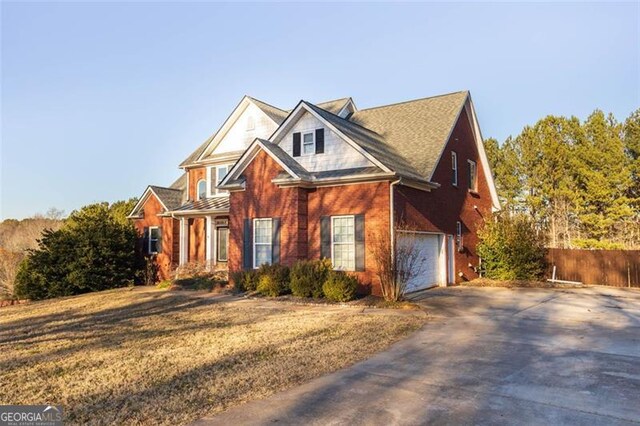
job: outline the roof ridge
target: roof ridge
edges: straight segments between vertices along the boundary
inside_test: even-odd
[[[360,124],[339,116],[325,109],[320,107],[317,105],[304,100],[301,101],[314,107],[322,109],[325,112],[340,120],[349,124],[360,128],[377,136],[378,137],[382,138],[382,135],[368,128],[363,126]]]
[[[315,105],[326,104],[339,101],[351,99],[351,97],[340,97],[342,98],[338,98],[326,101],[320,102],[313,105]]]
[[[273,105],[261,100],[248,95],[245,96],[253,101],[258,102],[270,107],[278,110],[284,113],[288,112],[287,111]]]
[[[158,185],[149,185],[150,188],[156,188],[163,189],[167,190],[176,191],[182,192],[182,190],[177,188],[166,187]]]
[[[388,104],[371,107],[367,108],[359,109],[356,114],[360,112],[365,111],[381,108],[395,106],[415,102],[427,100],[431,99],[463,93],[469,93],[469,90],[460,90],[462,91],[457,91],[443,94],[414,99]]]

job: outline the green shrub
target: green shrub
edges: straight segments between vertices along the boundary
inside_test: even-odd
[[[544,241],[535,228],[528,216],[522,215],[509,216],[504,214],[496,217],[496,221],[488,220],[479,232],[480,243],[477,248],[478,255],[482,258],[482,265],[488,278],[500,280],[535,280],[541,278],[545,270],[545,254]]]
[[[230,276],[233,282],[235,290],[243,292],[248,291],[255,291],[257,287],[258,280],[258,276],[257,271],[253,270],[242,270],[238,271],[230,272]]]
[[[288,267],[277,264],[269,265],[265,264],[260,267],[257,273],[258,277],[257,284],[257,291],[264,295],[274,297],[290,292],[289,283],[289,279],[290,271]]]
[[[144,267],[140,257],[135,254],[138,237],[136,230],[131,223],[124,221],[113,212],[107,202],[84,206],[81,210],[73,212],[65,222],[62,228],[56,231],[44,230],[37,249],[29,251],[26,259],[21,265],[15,281],[16,297],[36,300],[84,293],[128,286]]]
[[[159,289],[167,289],[171,287],[173,283],[171,280],[164,280],[160,282],[159,282],[156,287]]]
[[[301,297],[310,297],[319,298],[323,296],[323,292],[322,287],[327,279],[328,275],[332,268],[331,263],[327,258],[322,260],[302,261],[296,262],[291,269],[290,276],[290,285],[293,296]]]
[[[183,278],[174,280],[173,284],[184,289],[193,290],[211,290],[216,282],[209,277],[203,276],[199,276],[197,277]]]
[[[326,298],[333,301],[344,302],[351,300],[355,297],[358,285],[358,281],[356,277],[345,273],[341,271],[331,271],[328,275],[327,279],[323,285],[322,289]]]

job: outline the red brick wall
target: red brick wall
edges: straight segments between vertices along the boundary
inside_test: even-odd
[[[134,226],[142,236],[145,227],[158,226],[162,228],[162,252],[157,255],[157,261],[159,269],[159,278],[162,280],[169,278],[172,270],[177,263],[177,259],[174,255],[174,245],[175,231],[179,226],[179,222],[171,218],[159,217],[157,215],[163,212],[162,206],[155,196],[151,195],[144,204],[143,209],[143,218],[134,220]]]
[[[200,167],[202,168],[189,169],[188,172],[189,173],[188,178],[188,200],[197,200],[197,185],[199,181],[203,179],[206,180],[207,178],[206,174],[208,170],[204,167]]]
[[[232,213],[229,219],[230,240],[229,245],[229,269],[233,271],[242,269],[242,251],[244,218],[277,217],[281,218],[281,263],[287,265],[294,264],[295,260],[305,258],[306,254],[304,248],[304,234],[305,224],[300,225],[300,221],[304,222],[305,198],[304,190],[297,188],[279,188],[270,181],[284,170],[268,155],[261,151],[243,173],[246,180],[245,190],[230,193],[230,209]]]
[[[229,270],[233,271],[242,269],[242,253],[244,218],[275,217],[281,218],[281,263],[289,266],[299,259],[320,259],[320,217],[326,215],[365,214],[365,234],[374,233],[377,227],[389,228],[389,182],[318,188],[310,190],[299,188],[280,188],[270,182],[283,170],[268,154],[261,151],[243,173],[246,180],[245,191],[234,192],[230,194],[230,208],[233,213],[230,218]],[[361,291],[372,291],[379,294],[371,243],[365,235],[365,263],[366,271],[357,274],[364,285]]]
[[[320,259],[320,216],[328,216],[358,214],[365,214],[365,271],[356,273],[363,287],[360,292],[371,292],[375,294],[380,294],[379,281],[376,275],[376,266],[373,254],[373,242],[371,236],[376,233],[380,236],[380,231],[388,232],[390,220],[389,203],[389,182],[371,183],[319,188],[309,191],[308,200],[308,224],[309,246],[309,259]]]
[[[455,272],[457,281],[474,279],[478,276],[468,264],[478,266],[478,258],[476,254],[477,230],[485,218],[489,219],[491,214],[491,198],[483,167],[480,161],[469,119],[465,111],[463,111],[446,146],[432,179],[442,187],[426,192],[398,185],[394,191],[394,201],[396,221],[402,221],[421,230],[439,232],[456,235],[456,221],[461,221],[465,251],[461,253],[455,252]],[[477,194],[469,193],[468,188],[468,159],[475,161],[477,165]],[[451,151],[456,151],[458,158],[458,187],[452,186]],[[463,273],[463,278],[458,276],[459,271]]]
[[[203,216],[202,218],[192,218],[188,219],[189,229],[189,246],[188,261],[202,263],[206,261],[206,220]]]

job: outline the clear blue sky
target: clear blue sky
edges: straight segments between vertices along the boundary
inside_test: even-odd
[[[391,4],[325,4],[105,3],[1,3],[2,52],[2,129],[0,218],[22,218],[55,206],[68,212],[90,202],[138,197],[148,184],[168,185],[180,174],[177,165],[221,124],[245,93],[281,107],[290,109],[300,98],[315,102],[351,95],[361,108],[466,89],[471,90],[484,136],[501,140],[549,113],[585,117],[596,107],[615,114],[621,120],[640,105],[640,12],[638,3],[600,4],[589,3]]]

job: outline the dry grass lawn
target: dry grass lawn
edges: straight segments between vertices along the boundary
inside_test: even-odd
[[[298,306],[264,301],[237,301],[143,288],[110,291],[63,299],[1,308],[0,313],[0,404],[54,403],[63,405],[67,424],[184,424],[252,399],[259,398],[351,364],[385,348],[419,327],[425,319],[418,315],[399,315],[386,311],[368,315],[358,308]]]

